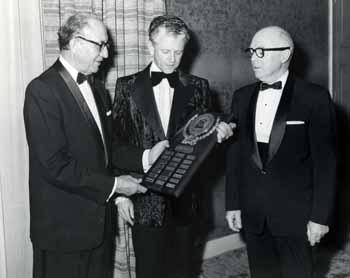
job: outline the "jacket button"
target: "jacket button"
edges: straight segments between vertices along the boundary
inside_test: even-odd
[[[266,170],[262,169],[261,172],[262,175],[266,175],[267,174]]]

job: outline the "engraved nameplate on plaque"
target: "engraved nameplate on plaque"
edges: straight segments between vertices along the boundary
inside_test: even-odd
[[[168,195],[177,197],[181,195],[197,170],[213,148],[217,140],[216,129],[221,120],[220,115],[209,113],[195,114],[186,124],[183,128],[178,131],[174,137],[170,141],[170,147],[166,149],[143,177],[142,184],[153,191]]]

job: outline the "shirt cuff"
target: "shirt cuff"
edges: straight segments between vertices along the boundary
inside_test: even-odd
[[[150,149],[146,149],[143,153],[142,157],[142,161],[143,169],[145,173],[151,168],[151,166],[149,162],[149,157]]]
[[[115,177],[114,185],[112,191],[108,197],[106,201],[107,203],[116,191],[117,187],[118,179],[119,178]]]
[[[117,205],[122,202],[128,200],[130,200],[126,197],[122,196],[118,196],[115,200],[115,205]]]

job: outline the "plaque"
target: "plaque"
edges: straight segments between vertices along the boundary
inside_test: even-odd
[[[178,197],[181,195],[197,170],[213,148],[217,141],[216,129],[221,120],[220,115],[211,113],[195,114],[186,124],[186,125],[177,132],[174,137],[169,140],[171,146],[164,151],[152,166],[147,173],[144,174],[142,184],[150,190],[166,195]],[[226,121],[231,120],[231,117],[227,117]]]

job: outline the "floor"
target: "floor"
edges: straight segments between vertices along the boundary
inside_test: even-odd
[[[247,256],[245,248],[242,248],[237,250],[231,251],[220,255],[216,257],[205,260],[202,266],[202,273],[200,278],[248,278],[248,265]],[[317,273],[315,274],[315,278],[350,278],[350,246],[345,250],[340,250],[332,252],[325,249],[320,251],[317,259]]]

